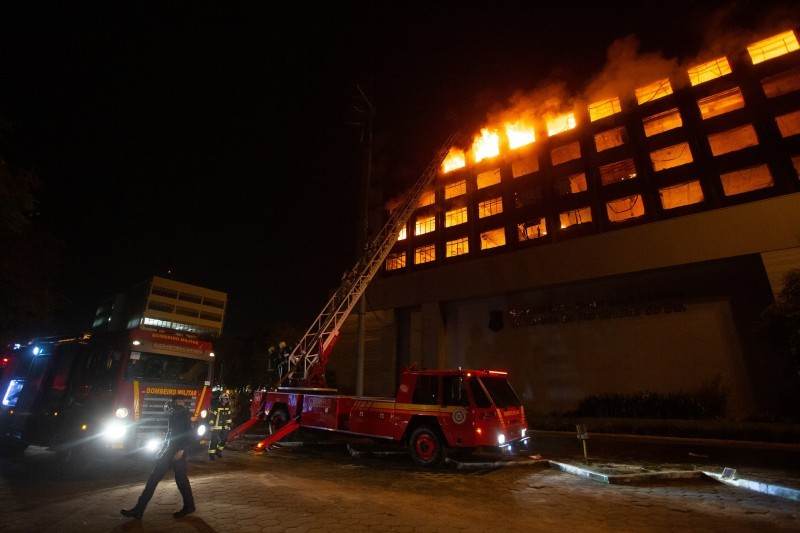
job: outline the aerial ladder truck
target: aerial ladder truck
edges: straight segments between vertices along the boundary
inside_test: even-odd
[[[267,422],[270,434],[256,445],[256,449],[265,450],[300,427],[399,443],[406,445],[414,461],[425,466],[441,463],[451,449],[471,450],[477,447],[493,447],[510,448],[528,440],[524,410],[518,397],[508,382],[507,372],[496,370],[426,370],[408,369],[402,372],[396,398],[378,398],[340,395],[326,385],[325,370],[328,359],[344,323],[391,251],[401,230],[417,207],[422,196],[434,183],[444,160],[457,137],[453,134],[440,149],[381,229],[368,244],[355,266],[343,276],[342,282],[288,356],[288,368],[275,389],[254,396],[250,420],[231,431],[229,441],[236,439],[259,422]]]

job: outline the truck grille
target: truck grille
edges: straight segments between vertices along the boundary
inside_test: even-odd
[[[164,405],[171,400],[171,396],[161,396],[148,394],[144,394],[142,398],[141,410],[136,432],[136,445],[140,447],[144,445],[148,439],[155,437],[162,438],[166,435],[168,424],[168,415],[164,409]],[[190,398],[188,409],[193,413],[196,405],[196,398]]]

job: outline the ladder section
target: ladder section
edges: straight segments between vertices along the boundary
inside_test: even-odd
[[[388,220],[367,246],[358,262],[344,277],[342,283],[293,349],[289,357],[289,369],[278,385],[288,380],[297,385],[316,385],[324,383],[324,368],[333,345],[343,324],[375,275],[380,269],[394,245],[399,234],[416,208],[423,193],[436,178],[444,160],[457,135],[453,134],[447,139],[398,207],[391,214]]]

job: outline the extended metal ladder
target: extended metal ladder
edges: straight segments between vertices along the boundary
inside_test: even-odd
[[[279,386],[288,381],[297,385],[315,385],[314,380],[324,382],[324,371],[327,360],[341,327],[375,275],[380,269],[394,245],[400,232],[417,206],[424,192],[435,179],[448,152],[458,135],[453,133],[445,142],[401,203],[391,214],[388,220],[378,234],[370,241],[356,265],[343,277],[342,283],[293,349],[288,359],[288,371],[280,381]]]

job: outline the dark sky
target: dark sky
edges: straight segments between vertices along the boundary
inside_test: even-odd
[[[63,263],[57,284],[64,296],[63,315],[86,325],[99,298],[170,268],[175,278],[223,290],[231,295],[227,330],[245,335],[261,324],[282,320],[307,322],[354,258],[359,171],[359,137],[350,122],[355,83],[361,84],[376,104],[376,183],[390,194],[409,184],[451,128],[480,121],[490,106],[554,73],[571,83],[602,66],[607,46],[616,38],[637,33],[645,50],[660,50],[669,56],[693,55],[704,31],[704,15],[727,4],[711,2],[663,2],[654,7],[610,7],[574,10],[541,10],[531,2],[433,5],[396,2],[379,7],[338,2],[324,9],[306,2],[280,12],[274,2],[263,8],[202,5],[182,7],[111,2],[112,7],[31,7],[29,13],[0,13],[0,115],[14,126],[12,153],[5,157],[34,170],[43,181],[37,224],[53,233],[63,244]],[[746,25],[758,18],[762,3],[747,2],[734,4],[735,18]]]

